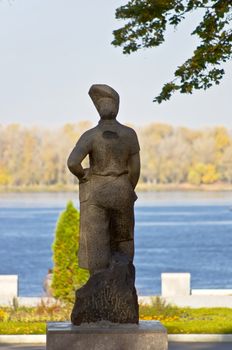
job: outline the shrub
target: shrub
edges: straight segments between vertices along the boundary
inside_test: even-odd
[[[79,213],[71,201],[67,203],[65,211],[61,213],[57,223],[55,238],[52,248],[53,250],[53,257],[54,265],[52,283],[52,290],[54,297],[64,301],[73,302],[76,289],[81,287],[87,280],[89,275],[87,270],[79,268],[77,254],[79,246]]]
[[[1,309],[0,310],[0,321],[7,321],[9,317],[9,314],[5,311]]]

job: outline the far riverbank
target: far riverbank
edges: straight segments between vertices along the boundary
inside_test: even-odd
[[[139,183],[136,188],[136,192],[151,192],[162,191],[166,192],[171,191],[205,191],[209,192],[228,191],[232,191],[232,184],[225,184],[221,183],[211,184],[193,185],[188,183],[176,184],[151,184]],[[10,192],[12,193],[17,192],[21,193],[34,192],[39,192],[37,193],[44,192],[74,192],[78,191],[78,184],[70,186],[71,185],[63,185],[55,184],[57,185],[43,186],[34,185],[36,186],[0,186],[0,193],[6,193]]]

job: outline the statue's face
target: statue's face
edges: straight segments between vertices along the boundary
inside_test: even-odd
[[[107,97],[102,97],[104,98],[100,98],[95,104],[97,110],[102,120],[103,119],[115,119],[118,113],[119,107],[119,103],[117,103],[114,99]]]

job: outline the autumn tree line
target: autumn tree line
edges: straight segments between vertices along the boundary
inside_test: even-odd
[[[141,151],[141,171],[140,184],[189,184],[196,185],[222,183],[227,184],[232,184],[232,133],[224,127],[219,127],[196,130],[163,124],[151,124],[136,129],[140,141]],[[65,188],[73,185],[78,182],[69,171],[66,165],[67,157],[82,133],[91,126],[91,122],[83,121],[76,124],[68,124],[56,129],[50,129],[39,127],[26,127],[18,124],[0,125],[0,188],[23,187],[29,188],[40,187],[50,187]]]

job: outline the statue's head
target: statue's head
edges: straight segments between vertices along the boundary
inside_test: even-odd
[[[99,114],[102,119],[115,119],[118,113],[119,107],[119,99],[120,101],[119,95],[114,89],[107,85],[103,84],[96,84],[92,85],[89,91],[89,95],[91,98]]]

